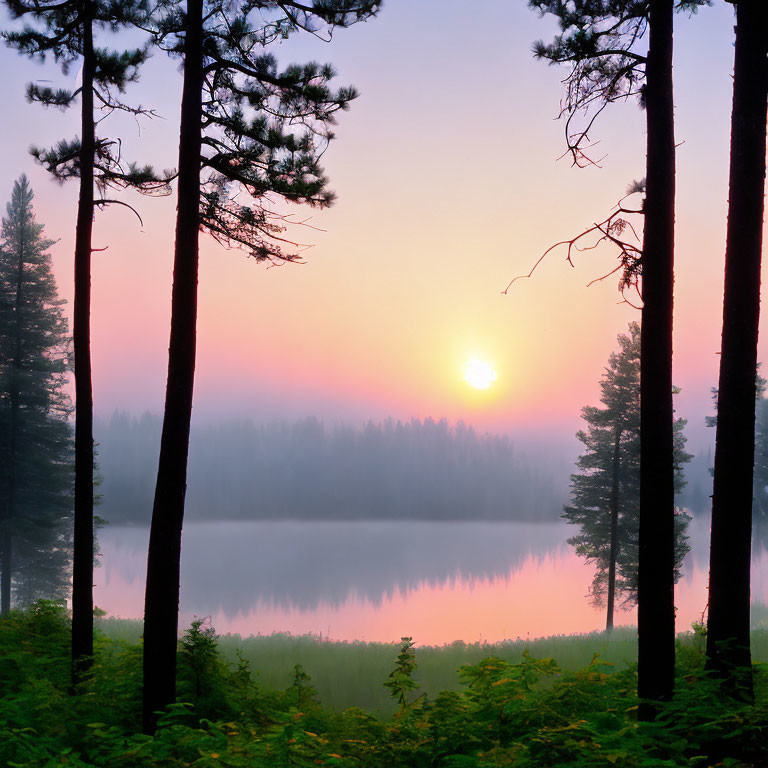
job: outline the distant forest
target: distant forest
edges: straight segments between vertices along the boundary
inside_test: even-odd
[[[460,422],[453,427],[443,420],[386,421],[361,427],[328,427],[311,417],[294,423],[278,423],[261,426],[247,420],[192,429],[186,510],[190,519],[324,519],[559,520],[563,503],[562,492],[549,475],[532,466],[507,437],[481,434]],[[161,425],[160,418],[146,414],[140,418],[116,412],[110,419],[95,422],[102,503],[98,513],[111,524],[148,524],[150,520]]]

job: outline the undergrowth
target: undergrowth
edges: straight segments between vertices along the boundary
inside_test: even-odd
[[[288,684],[278,690],[259,684],[247,658],[225,659],[214,631],[202,621],[195,621],[180,640],[178,656],[178,702],[164,711],[154,737],[139,733],[141,646],[98,633],[92,677],[73,694],[69,693],[69,621],[63,609],[51,603],[43,603],[0,621],[0,766],[11,768],[95,767],[106,768],[246,767],[251,768],[381,768],[385,766],[423,768],[610,768],[662,768],[677,766],[768,767],[768,672],[756,664],[756,705],[749,706],[724,699],[717,682],[704,673],[702,650],[695,642],[679,645],[676,701],[663,707],[654,723],[637,723],[636,670],[632,663],[619,669],[596,656],[579,670],[565,670],[550,658],[537,658],[526,650],[514,661],[491,655],[459,668],[459,689],[427,694],[418,682],[419,655],[409,637],[391,651],[389,671],[378,683],[394,704],[394,713],[385,719],[355,707],[337,711],[319,703],[313,681],[300,663],[293,666]]]

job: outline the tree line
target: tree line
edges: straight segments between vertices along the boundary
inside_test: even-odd
[[[423,420],[370,422],[361,427],[328,427],[315,418],[295,422],[258,425],[246,420],[192,428],[186,512],[190,519],[351,519],[528,520],[557,519],[561,498],[550,474],[533,466],[507,437],[479,433],[462,422],[451,427],[446,420]],[[99,513],[111,524],[148,524],[154,468],[161,421],[147,414],[140,418],[117,413],[108,420],[95,422],[103,502]]]

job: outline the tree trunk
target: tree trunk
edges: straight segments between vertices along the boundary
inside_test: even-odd
[[[94,174],[95,130],[93,114],[93,81],[95,69],[92,21],[88,16],[83,23],[83,60],[81,102],[81,148],[79,162],[80,182],[74,258],[74,300],[73,323],[74,371],[76,405],[75,418],[75,478],[72,605],[72,685],[80,681],[90,666],[93,652],[93,565],[94,551],[93,528],[93,410],[90,339],[91,267],[93,217],[94,213]]]
[[[172,309],[167,386],[159,463],[150,534],[145,601],[143,670],[143,725],[145,732],[152,732],[156,726],[157,712],[175,700],[175,689],[181,543],[186,485],[186,476],[195,364],[197,300],[203,60],[202,47],[202,0],[188,0],[187,7],[183,91],[181,112],[178,197],[172,297]]]
[[[607,599],[606,632],[613,630],[614,622],[616,567],[618,552],[619,487],[620,471],[620,455],[622,428],[616,427],[612,466],[612,483],[610,509],[611,514],[610,531],[610,542]]]
[[[675,630],[674,595],[674,505],[672,363],[675,160],[672,65],[673,41],[673,0],[651,0],[649,27],[650,39],[646,71],[647,158],[644,233],[642,264],[641,399],[641,455],[638,599],[638,694],[641,699],[662,701],[670,699],[674,690]],[[645,707],[642,716],[652,716],[652,709]]]
[[[736,6],[737,17],[732,118],[729,207],[725,265],[725,283],[721,355],[719,380],[711,538],[707,654],[710,667],[722,672],[731,667],[735,692],[749,699],[753,698],[750,647],[750,581],[757,347],[766,160],[766,115],[768,100],[768,11],[763,0],[740,0]]]

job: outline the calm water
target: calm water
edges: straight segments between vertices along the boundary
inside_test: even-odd
[[[193,616],[210,616],[217,631],[250,634],[279,632],[312,633],[335,639],[395,640],[410,634],[421,643],[438,644],[455,640],[476,641],[592,631],[604,627],[604,613],[591,607],[585,598],[591,579],[591,568],[574,555],[565,541],[574,529],[565,523],[236,522],[228,523],[189,523],[183,537],[181,620],[186,625]],[[107,527],[101,531],[102,565],[96,572],[95,603],[112,615],[133,618],[142,616],[147,529]],[[677,589],[678,629],[683,630],[700,617],[706,605],[708,520],[693,520],[690,531],[692,547]],[[753,602],[768,603],[768,553],[761,547],[753,559]],[[634,611],[618,614],[617,623],[635,623]]]

